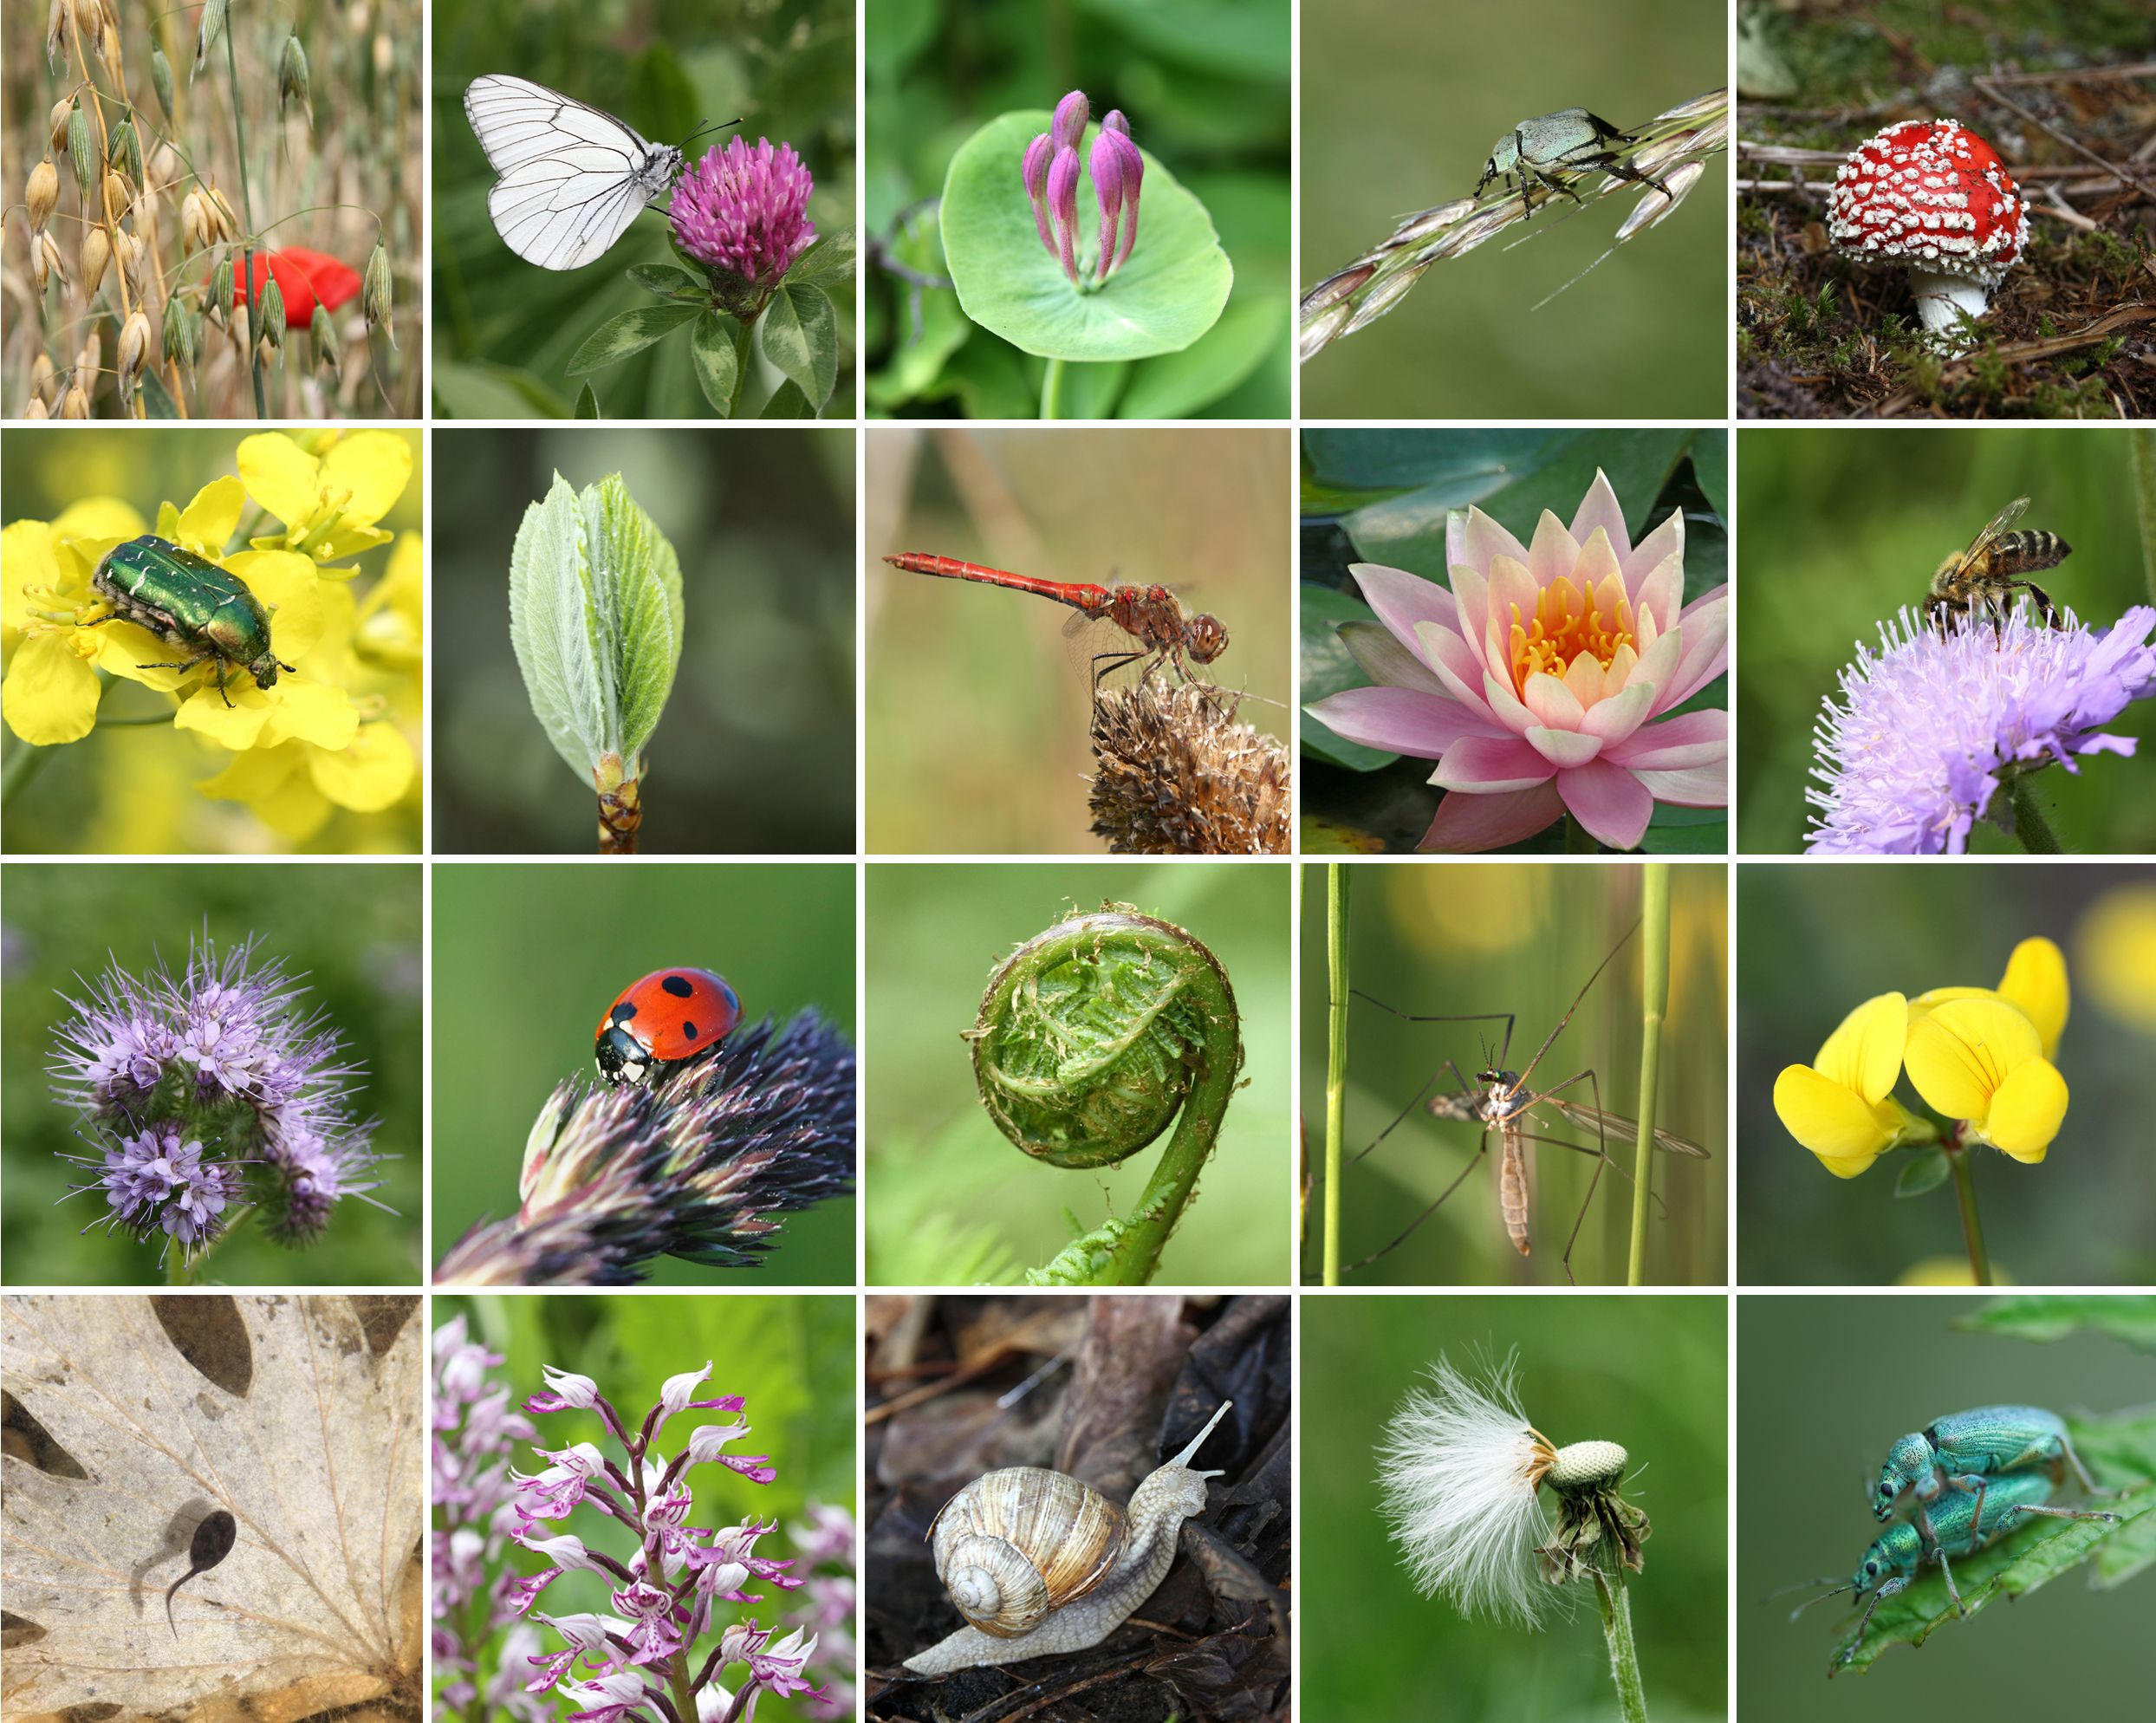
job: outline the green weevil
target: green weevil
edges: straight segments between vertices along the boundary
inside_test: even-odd
[[[1491,180],[1503,177],[1510,180],[1523,199],[1523,213],[1532,215],[1534,184],[1584,203],[1563,176],[1597,171],[1611,177],[1651,185],[1675,202],[1666,185],[1632,165],[1621,150],[1609,146],[1633,144],[1638,140],[1581,107],[1573,107],[1522,121],[1497,141],[1475,190],[1477,198]]]
[[[279,671],[293,670],[272,652],[269,612],[241,580],[213,562],[153,534],[119,543],[103,558],[92,575],[93,588],[113,605],[116,617],[140,625],[189,656],[179,661],[139,665],[138,668],[191,668],[204,662],[215,664],[218,690],[228,706],[232,705],[225,690],[230,666],[238,665],[265,691],[275,685]]]
[[[1979,1516],[1985,1492],[2006,1475],[2039,1472],[2062,1486],[2069,1466],[2081,1486],[2091,1495],[2105,1495],[2072,1447],[2062,1419],[2037,1407],[2008,1405],[1981,1408],[1951,1414],[1895,1441],[1882,1468],[1872,1502],[1875,1519],[1886,1521],[1906,1496],[1912,1496],[1912,1518],[1921,1532],[1932,1536],[1930,1516],[1945,1485],[1973,1493]]]
[[[2120,1516],[2108,1512],[2054,1507],[2045,1505],[2057,1486],[2042,1472],[2018,1472],[1993,1479],[1983,1496],[1958,1489],[1939,1493],[1929,1509],[1932,1536],[1928,1538],[1910,1521],[1893,1525],[1869,1546],[1849,1583],[1836,1585],[1831,1577],[1810,1583],[1835,1585],[1835,1589],[1799,1606],[1791,1619],[1815,1603],[1846,1592],[1871,1596],[1854,1635],[1835,1661],[1837,1667],[1851,1661],[1878,1603],[1912,1585],[1925,1566],[1939,1567],[1957,1616],[1965,1613],[1947,1557],[1971,1556],[2036,1515],[2081,1520],[2116,1521]]]

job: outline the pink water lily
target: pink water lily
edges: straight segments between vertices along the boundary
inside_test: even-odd
[[[1351,569],[1382,627],[1347,625],[1341,638],[1376,686],[1344,691],[1306,708],[1347,741],[1439,763],[1430,781],[1447,791],[1419,848],[1458,852],[1488,850],[1525,840],[1568,813],[1601,845],[1627,850],[1639,845],[1658,801],[1687,808],[1727,806],[1728,712],[1717,709],[1665,717],[1726,669],[1730,606],[1726,583],[1684,604],[1682,511],[1676,511],[1633,547],[1612,487],[1600,471],[1568,529],[1544,510],[1529,548],[1477,508],[1449,517],[1446,546],[1451,589],[1388,566],[1359,563]]]

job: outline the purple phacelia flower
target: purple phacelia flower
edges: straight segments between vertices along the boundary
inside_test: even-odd
[[[1998,627],[1982,619],[1957,621],[1944,631],[1904,608],[1894,621],[1880,625],[1880,649],[1859,647],[1857,659],[1840,676],[1841,699],[1828,698],[1815,728],[1816,787],[1806,792],[1817,811],[1807,848],[1819,854],[1962,854],[1976,820],[1990,816],[2009,824],[2007,790],[2016,777],[2055,764],[2077,772],[2077,757],[2099,752],[2133,753],[2134,741],[2102,730],[2133,701],[2156,693],[2156,649],[2147,645],[2156,608],[2135,607],[2110,629],[2097,633],[2069,616],[2063,629],[2034,626],[2020,606]]]
[[[1072,91],[1057,104],[1049,132],[1035,136],[1022,158],[1021,175],[1043,247],[1060,262],[1074,287],[1081,284],[1076,200],[1082,148],[1090,108],[1083,92]],[[1102,120],[1090,152],[1090,169],[1099,210],[1097,244],[1089,271],[1095,283],[1103,283],[1127,262],[1135,241],[1144,160],[1131,137],[1127,120],[1120,110],[1112,110]]]
[[[179,1243],[192,1259],[223,1233],[225,1212],[253,1200],[272,1237],[292,1245],[313,1242],[338,1200],[376,1188],[371,1126],[356,1122],[349,1105],[349,1083],[361,1075],[321,1013],[302,1006],[302,988],[280,959],[258,959],[254,940],[220,950],[206,938],[192,943],[185,969],[176,978],[159,961],[140,977],[113,965],[68,1005],[74,1014],[58,1028],[50,1067],[55,1100],[78,1113],[100,1155],[64,1157],[96,1173],[75,1192],[105,1193],[107,1225]]]
[[[753,147],[738,137],[711,150],[675,185],[670,214],[677,241],[684,253],[732,279],[730,308],[752,315],[761,309],[794,262],[815,240],[815,229],[805,214],[814,180],[792,146],[760,139]]]

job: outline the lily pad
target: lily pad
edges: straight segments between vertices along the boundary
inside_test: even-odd
[[[1205,206],[1149,154],[1145,157],[1139,237],[1127,263],[1098,290],[1078,289],[1041,244],[1019,172],[1028,142],[1051,126],[1049,111],[1008,113],[984,126],[955,153],[947,174],[940,211],[945,257],[964,310],[973,322],[1034,355],[1072,361],[1134,360],[1184,350],[1215,324],[1226,302],[1234,274]],[[1094,244],[1098,207],[1087,165],[1079,185],[1081,279]]]

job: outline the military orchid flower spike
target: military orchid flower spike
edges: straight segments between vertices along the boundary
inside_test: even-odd
[[[1057,105],[1049,131],[1035,136],[1023,154],[1022,176],[1042,246],[1059,261],[1073,286],[1082,286],[1088,273],[1079,258],[1078,200],[1081,147],[1089,121],[1089,102],[1082,91],[1071,91]],[[1095,284],[1104,283],[1127,261],[1136,240],[1144,159],[1131,137],[1128,121],[1120,110],[1111,110],[1103,119],[1090,151],[1090,169],[1099,213],[1096,254],[1088,271]]]

